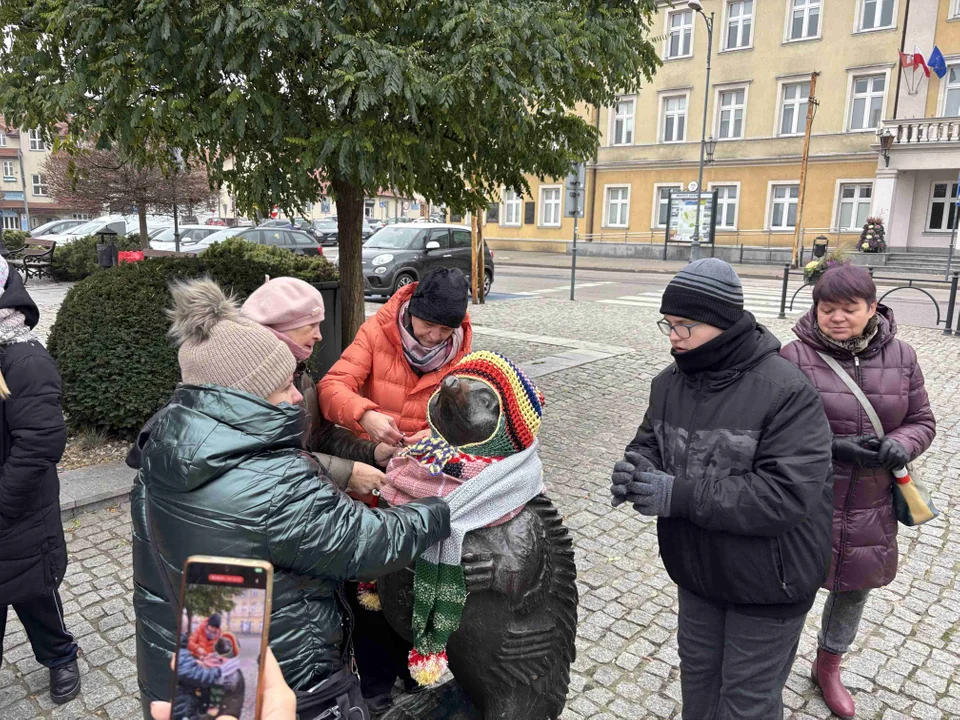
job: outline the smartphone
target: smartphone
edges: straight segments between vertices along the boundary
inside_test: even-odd
[[[240,720],[257,720],[261,714],[262,659],[267,648],[272,601],[273,567],[268,561],[208,556],[191,556],[185,562],[181,594],[172,693],[172,720],[206,720],[219,717]]]

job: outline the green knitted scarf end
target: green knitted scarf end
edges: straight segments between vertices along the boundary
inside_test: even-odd
[[[413,617],[412,624],[415,647],[419,653],[426,655],[443,651],[452,633],[458,629],[467,597],[464,572],[460,565],[434,564],[421,558],[417,560],[415,568]]]

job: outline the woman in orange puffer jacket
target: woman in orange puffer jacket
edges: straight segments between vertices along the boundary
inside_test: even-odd
[[[318,384],[321,410],[329,420],[364,437],[393,445],[408,443],[426,430],[426,405],[449,366],[472,351],[472,329],[467,310],[467,281],[459,269],[439,268],[430,272],[420,282],[400,288],[385,306],[363,324],[353,342]]]

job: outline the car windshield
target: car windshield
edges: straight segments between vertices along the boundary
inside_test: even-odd
[[[213,233],[204,238],[204,244],[210,245],[217,242],[221,242],[238,234],[243,231],[244,228],[238,227],[228,228]]]
[[[322,220],[315,223],[315,228],[323,230],[337,230],[338,226],[336,222],[328,220]]]
[[[423,230],[416,228],[388,226],[380,230],[365,243],[364,247],[392,249],[408,249],[412,247],[417,240],[421,238]]]
[[[92,234],[101,229],[107,224],[106,221],[100,220],[92,220],[71,229],[69,232],[72,235],[84,236]]]

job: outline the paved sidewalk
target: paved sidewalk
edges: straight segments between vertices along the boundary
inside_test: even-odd
[[[536,379],[547,400],[541,442],[548,489],[574,535],[581,597],[576,661],[571,674],[571,689],[563,720],[679,718],[679,675],[676,645],[676,591],[658,557],[655,523],[624,506],[614,510],[608,504],[609,471],[641,420],[651,379],[669,362],[667,341],[653,327],[658,314],[649,309],[536,298],[519,303],[495,303],[470,309],[478,328],[474,341],[476,349],[495,349],[527,366],[542,367],[545,359],[576,351],[583,362],[546,373]],[[857,645],[844,663],[845,677],[858,702],[858,720],[937,720],[960,717],[960,561],[960,522],[953,507],[960,501],[960,407],[960,338],[947,338],[935,331],[903,326],[899,335],[917,348],[939,424],[938,439],[921,464],[944,516],[925,528],[900,530],[901,566],[896,582],[871,596]],[[71,562],[63,586],[67,627],[80,638],[84,691],[80,699],[56,709],[47,698],[47,672],[36,663],[20,624],[11,613],[0,675],[0,720],[107,718],[116,720],[140,717],[137,703],[129,504],[125,502],[80,515],[65,523]],[[827,719],[829,714],[808,678],[822,598],[808,618],[797,661],[785,693],[788,719]],[[789,323],[774,320],[769,325],[782,340],[790,340]]]

